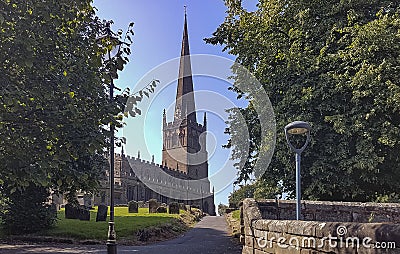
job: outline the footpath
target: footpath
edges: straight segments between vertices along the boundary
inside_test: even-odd
[[[230,236],[227,224],[224,216],[207,216],[197,223],[195,227],[187,232],[183,235],[177,238],[163,242],[144,246],[128,246],[118,245],[118,254],[134,253],[147,254],[174,254],[178,253],[187,254],[240,254],[243,247]],[[57,254],[79,254],[83,253],[92,254],[107,254],[106,245],[74,245],[45,243],[41,244],[25,243],[16,243],[14,244],[0,244],[0,253],[9,254],[28,254],[37,253],[44,254],[48,253]]]

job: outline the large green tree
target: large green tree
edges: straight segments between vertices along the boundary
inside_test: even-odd
[[[31,200],[35,206],[46,201],[50,190],[69,194],[67,199],[74,200],[76,191],[92,191],[97,187],[99,179],[107,166],[106,149],[110,143],[110,124],[121,128],[128,93],[118,95],[111,101],[109,97],[110,84],[127,62],[130,51],[132,23],[124,37],[122,32],[113,33],[105,21],[100,20],[96,15],[91,0],[76,1],[68,0],[50,1],[0,0],[0,7],[0,137],[0,196],[4,196],[8,207],[3,223],[20,223],[17,219],[38,221],[33,219],[45,220],[48,209],[44,206],[41,216],[37,216],[25,217],[27,213],[19,215],[21,203],[30,201],[25,198],[33,193],[29,190],[37,190],[37,198]],[[115,44],[115,40],[110,37],[116,37],[121,44],[117,53],[111,60],[103,57]],[[143,90],[141,94],[134,97],[128,105],[131,115],[136,115],[136,103],[142,99]],[[52,217],[49,215],[42,225],[51,225]],[[154,88],[154,83],[147,87],[145,95]],[[8,228],[16,228],[10,224]],[[26,227],[19,231],[27,231]]]
[[[5,0],[0,2],[1,7],[0,16],[1,31],[0,38],[1,85],[0,92],[0,131],[1,135],[0,146],[0,179],[10,191],[21,190],[32,183],[57,190],[68,191],[92,189],[95,185],[101,163],[100,158],[109,135],[106,127],[110,122],[117,123],[115,117],[122,109],[117,102],[111,103],[108,98],[107,87],[108,74],[104,72],[101,49],[96,40],[105,29],[105,25],[96,16],[90,1],[73,1],[65,0],[48,2],[38,1],[9,1]]]
[[[263,85],[274,108],[277,127],[277,137],[275,153],[263,179],[267,186],[280,186],[281,190],[293,194],[295,184],[294,157],[287,147],[283,129],[285,125],[295,120],[309,121],[312,126],[312,142],[302,155],[302,182],[304,198],[331,200],[374,200],[377,195],[385,195],[398,192],[400,185],[399,157],[400,141],[400,83],[400,8],[399,1],[357,0],[346,1],[334,0],[312,0],[302,1],[260,0],[255,11],[249,12],[243,9],[239,0],[226,0],[227,17],[211,37],[205,40],[209,43],[224,45],[230,54],[236,55],[236,62],[249,69]],[[243,110],[249,128],[250,141],[232,137],[230,145],[238,153],[243,142],[253,142],[258,140],[255,124],[257,117],[250,105]],[[247,157],[247,162],[253,162],[263,148],[258,141]],[[240,173],[239,180],[245,179],[253,171],[245,167]],[[237,72],[234,81],[239,84],[247,81]],[[232,115],[230,125],[238,118]],[[235,88],[240,96],[241,91]],[[253,98],[250,92],[247,97]]]
[[[110,126],[121,127],[124,116],[135,116],[141,113],[136,105],[156,87],[157,79],[130,97],[128,89],[110,99],[110,85],[129,60],[133,23],[129,24],[128,29],[125,34],[120,30],[115,33],[110,28],[111,22],[102,21],[96,15],[91,0],[75,1],[70,0],[50,1],[40,1],[0,0],[0,66],[2,74],[0,78],[0,162],[0,188],[1,206],[6,208],[1,211],[6,228],[12,233],[34,231],[41,228],[28,225],[40,224],[44,227],[50,226],[54,221],[48,206],[44,205],[51,191],[65,194],[69,202],[76,202],[76,190],[94,192],[107,167],[107,155],[111,137]],[[34,199],[26,198],[36,191]],[[28,208],[27,212],[21,209],[21,204]],[[20,225],[23,220],[30,223],[26,225]],[[116,54],[108,54],[116,48]]]

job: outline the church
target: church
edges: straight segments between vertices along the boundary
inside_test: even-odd
[[[201,124],[197,120],[190,55],[187,22],[187,16],[185,12],[183,35],[177,84],[175,106],[173,121],[168,123],[165,109],[163,113],[162,128],[163,139],[162,154],[162,161],[159,165],[154,162],[154,158],[150,161],[141,160],[139,152],[137,157],[126,156],[122,148],[121,154],[115,154],[115,204],[126,204],[132,200],[145,202],[151,199],[155,199],[159,202],[165,203],[176,202],[198,206],[204,212],[215,216],[214,190],[211,191],[208,176],[208,154],[206,148],[207,117],[205,112]],[[109,180],[103,180],[94,201],[94,205],[103,204],[109,205]]]

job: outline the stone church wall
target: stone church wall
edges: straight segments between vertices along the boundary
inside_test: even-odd
[[[203,200],[203,208],[208,208],[205,212],[215,215],[214,200],[214,195],[210,190],[210,182],[206,179],[193,181],[185,172],[170,168],[151,162],[128,156],[122,156],[116,153],[115,162],[115,204],[127,204],[130,200],[142,201],[146,202],[150,199],[156,199],[160,202],[164,203],[177,202],[202,206]],[[108,204],[109,198],[109,182],[104,180],[99,191],[95,196],[94,204]]]

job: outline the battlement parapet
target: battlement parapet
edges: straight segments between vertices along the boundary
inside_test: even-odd
[[[146,160],[138,158],[133,156],[125,155],[125,157],[128,161],[128,162],[144,164],[149,166],[149,169],[154,168],[160,168],[165,172],[168,174],[173,175],[179,178],[183,178],[184,179],[189,178],[187,172],[182,171],[178,169],[169,167],[159,164]],[[115,156],[116,158],[121,159],[121,154],[116,153]]]
[[[199,130],[203,130],[204,128],[204,126],[202,124],[194,122],[183,120],[184,121],[178,122],[180,121],[175,121],[166,123],[165,127],[168,129],[169,128],[177,128],[175,127],[190,125],[188,126],[194,127]]]

